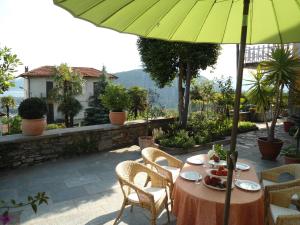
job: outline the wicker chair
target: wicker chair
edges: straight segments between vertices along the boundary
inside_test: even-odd
[[[268,215],[267,213],[266,218],[267,224],[272,225],[300,225],[300,212],[297,210],[288,208],[290,205],[292,196],[296,194],[300,195],[300,186],[293,186],[295,187],[284,188],[279,189],[268,192],[268,196],[267,201],[265,204],[266,205],[268,210]]]
[[[261,179],[263,186],[267,186],[271,185],[278,184],[279,180],[278,180],[281,174],[286,173],[290,174],[290,175],[294,176],[295,179],[300,179],[300,164],[287,164],[289,165],[285,165],[278,167],[266,170],[261,172]]]
[[[142,156],[144,161],[146,165],[150,165],[152,169],[156,170],[157,172],[166,178],[169,189],[170,196],[171,202],[171,206],[173,206],[173,202],[171,196],[173,189],[174,183],[180,172],[183,166],[183,162],[161,150],[151,147],[149,147],[142,150]],[[166,160],[168,164],[167,166],[160,165],[157,163],[158,159],[162,159],[162,158]]]
[[[157,217],[164,208],[167,210],[168,222],[170,222],[168,206],[168,200],[166,186],[166,182],[164,178],[147,167],[139,163],[132,161],[125,161],[118,164],[116,168],[116,172],[124,197],[123,203],[119,213],[113,225],[117,224],[117,223],[121,216],[125,207],[128,205],[136,205],[146,209],[151,212],[151,225],[155,225]],[[138,186],[135,182],[135,176],[140,173],[146,173],[151,180],[151,187],[142,187]]]
[[[263,184],[265,193],[264,198],[265,196],[265,202],[269,202],[269,192],[272,191],[280,190],[286,188],[290,188],[296,186],[300,186],[300,165],[298,164],[288,164],[290,165],[285,165],[278,167],[266,170],[261,172],[261,183]],[[293,176],[294,176],[295,180],[279,183],[279,178],[282,173],[287,173]],[[296,195],[293,195],[291,199],[291,203],[295,205],[299,210],[300,208],[300,201],[299,196],[295,194]],[[265,213],[267,219],[269,212],[269,211],[266,204],[265,205]],[[268,220],[266,219],[264,224],[268,224]]]

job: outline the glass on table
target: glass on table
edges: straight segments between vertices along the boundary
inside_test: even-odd
[[[238,181],[240,177],[241,170],[240,170],[236,168],[235,167],[234,174],[234,181]]]

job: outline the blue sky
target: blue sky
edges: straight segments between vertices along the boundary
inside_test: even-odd
[[[71,66],[83,66],[92,67],[100,69],[104,64],[108,71],[112,73],[134,69],[141,68],[141,61],[136,46],[136,36],[123,34],[107,29],[96,27],[88,22],[73,18],[68,12],[54,5],[52,0],[0,0],[0,23],[1,31],[0,46],[8,46],[17,54],[23,63],[17,74],[23,72],[25,64],[31,69],[45,65],[58,65],[63,62],[67,63]],[[200,73],[210,79],[217,77],[235,76],[236,72],[236,68],[235,45],[222,45],[223,50],[215,69],[210,68]]]

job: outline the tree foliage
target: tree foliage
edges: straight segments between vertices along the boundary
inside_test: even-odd
[[[161,88],[169,84],[174,80],[177,75],[178,79],[178,91],[179,89],[178,108],[180,120],[183,127],[185,127],[187,122],[187,116],[189,103],[190,87],[191,80],[197,76],[200,69],[204,70],[209,66],[213,66],[217,61],[220,49],[219,45],[213,44],[184,43],[180,42],[169,42],[161,40],[141,38],[139,38],[137,43],[145,71],[149,73],[151,77],[155,82]]]
[[[129,110],[134,116],[135,120],[137,117],[139,115],[137,114],[145,111],[147,107],[147,96],[148,94],[146,89],[136,86],[132,86],[134,87],[129,88],[128,92],[130,101]]]
[[[10,48],[5,47],[3,48],[0,47],[0,94],[2,94],[6,91],[11,87],[14,86],[14,83],[10,82],[14,79],[13,73],[17,71],[16,70],[17,66],[21,65],[21,63],[17,56],[17,55],[12,53]]]
[[[74,117],[82,110],[82,106],[80,102],[74,97],[68,97],[65,101],[61,102],[58,107],[58,111],[62,112],[64,115],[68,115],[69,117],[69,124],[71,128],[74,124]]]
[[[231,77],[228,77],[224,82],[224,78],[217,80],[217,82],[219,90],[219,94],[217,97],[217,103],[220,107],[220,112],[224,114],[229,118],[229,113],[234,104],[234,94],[235,92],[232,85],[232,81]]]
[[[1,107],[6,110],[6,114],[9,119],[10,113],[10,109],[14,108],[16,107],[16,103],[14,97],[12,96],[3,96],[5,97],[1,97]]]
[[[56,68],[54,79],[54,87],[51,91],[49,98],[59,104],[60,111],[64,113],[64,121],[66,127],[72,127],[73,125],[74,118],[80,111],[82,107],[79,107],[79,102],[74,98],[82,93],[82,89],[84,84],[84,80],[81,75],[72,70],[67,64],[62,64]]]
[[[263,82],[265,86],[272,87],[274,92],[275,104],[268,136],[268,141],[273,141],[275,137],[275,128],[280,111],[282,103],[283,95],[284,88],[292,88],[299,92],[298,88],[293,85],[295,82],[300,66],[300,57],[294,54],[290,49],[282,47],[277,48],[273,49],[269,56],[269,59],[263,62],[261,62],[260,67],[264,74]]]
[[[103,105],[110,110],[114,112],[121,112],[128,108],[129,104],[129,96],[127,91],[126,88],[121,85],[114,84],[110,83],[110,84],[106,86],[104,94],[101,95],[100,98],[102,102]]]

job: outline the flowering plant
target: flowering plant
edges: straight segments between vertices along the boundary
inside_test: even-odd
[[[12,216],[9,215],[9,210],[13,208],[17,208],[24,207],[30,205],[32,209],[36,214],[37,210],[37,207],[43,203],[48,204],[48,201],[49,197],[45,195],[47,194],[44,192],[39,192],[34,196],[28,196],[26,202],[21,202],[17,203],[14,199],[10,200],[10,202],[5,202],[7,201],[0,200],[0,210],[1,210],[5,211],[1,214],[3,215],[0,214],[0,224],[4,225],[8,225],[12,220]]]

